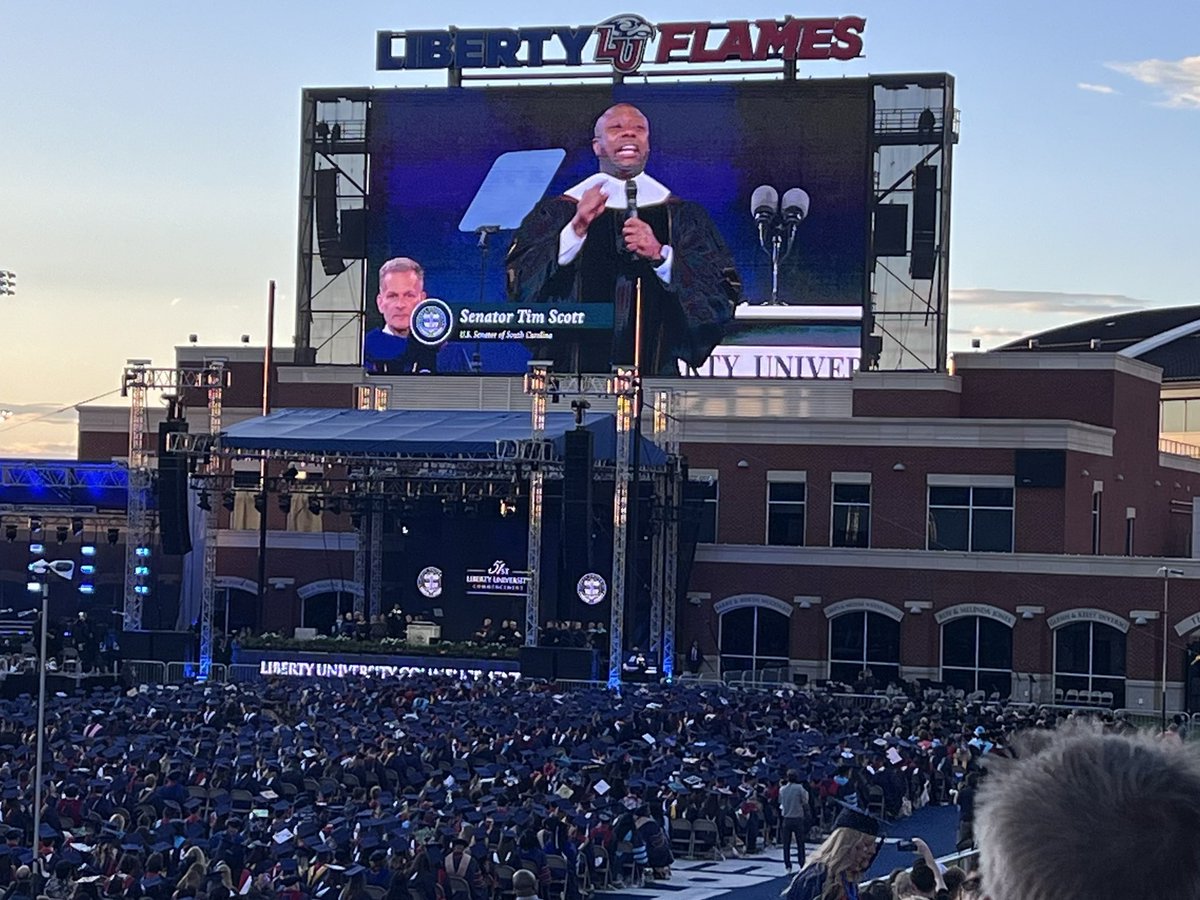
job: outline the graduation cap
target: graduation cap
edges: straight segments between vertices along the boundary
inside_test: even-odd
[[[842,827],[851,829],[873,837],[880,837],[882,821],[870,814],[841,800],[833,798],[833,802],[842,808],[835,819],[833,825],[834,829]]]

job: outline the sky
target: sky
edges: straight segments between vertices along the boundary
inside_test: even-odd
[[[976,336],[985,348],[1055,325],[1133,309],[1200,303],[1194,270],[1200,190],[1200,4],[1193,0],[1112,2],[841,0],[800,7],[693,0],[646,0],[635,8],[578,0],[564,13],[533,2],[406,4],[357,0],[341,4],[303,0],[214,0],[205,4],[164,3],[159,0],[6,0],[0,6],[3,163],[0,167],[0,269],[17,273],[16,294],[0,299],[0,457],[71,457],[75,451],[75,403],[114,402],[125,360],[139,356],[167,366],[190,333],[207,345],[265,341],[267,282],[277,281],[276,345],[290,345],[293,326],[301,90],[306,87],[444,84],[444,73],[374,72],[376,30],[593,24],[622,12],[636,12],[652,22],[858,15],[867,19],[863,59],[801,66],[813,78],[943,70],[955,75],[962,136],[955,151],[951,243],[951,349],[965,349]]]

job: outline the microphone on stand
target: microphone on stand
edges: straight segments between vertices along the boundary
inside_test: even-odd
[[[752,192],[750,205],[753,218],[757,225],[760,244],[766,251],[771,226],[777,215],[779,200],[777,191],[769,185],[761,185]]]
[[[785,257],[790,251],[797,227],[807,216],[810,205],[809,195],[801,188],[796,187],[786,190],[781,201],[782,213],[782,218],[787,234],[787,249],[784,253]]]

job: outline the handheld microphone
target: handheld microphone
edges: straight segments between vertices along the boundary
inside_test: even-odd
[[[770,225],[777,216],[779,200],[777,191],[769,185],[761,185],[752,192],[750,205],[753,218],[757,225],[760,243],[765,249]]]
[[[625,221],[638,218],[637,203],[637,184],[631,177],[624,182],[626,200]],[[626,245],[623,233],[619,229],[617,236],[619,250],[627,259],[636,260],[636,254]]]

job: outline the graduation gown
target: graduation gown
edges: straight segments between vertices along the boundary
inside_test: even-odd
[[[567,195],[541,200],[518,227],[507,258],[507,290],[510,301],[520,303],[545,302],[614,303],[613,334],[585,332],[576,340],[537,344],[534,352],[553,361],[556,371],[608,372],[612,365],[633,363],[636,281],[642,283],[642,373],[649,375],[677,374],[677,359],[689,366],[701,366],[721,339],[740,296],[741,284],[730,252],[703,206],[671,195],[662,203],[638,208],[639,217],[649,223],[660,243],[671,246],[673,256],[669,283],[664,284],[648,261],[636,258],[623,249],[621,231],[625,218],[624,209],[607,208],[592,222],[580,252],[567,264],[559,265],[559,234],[574,216],[578,201]]]

